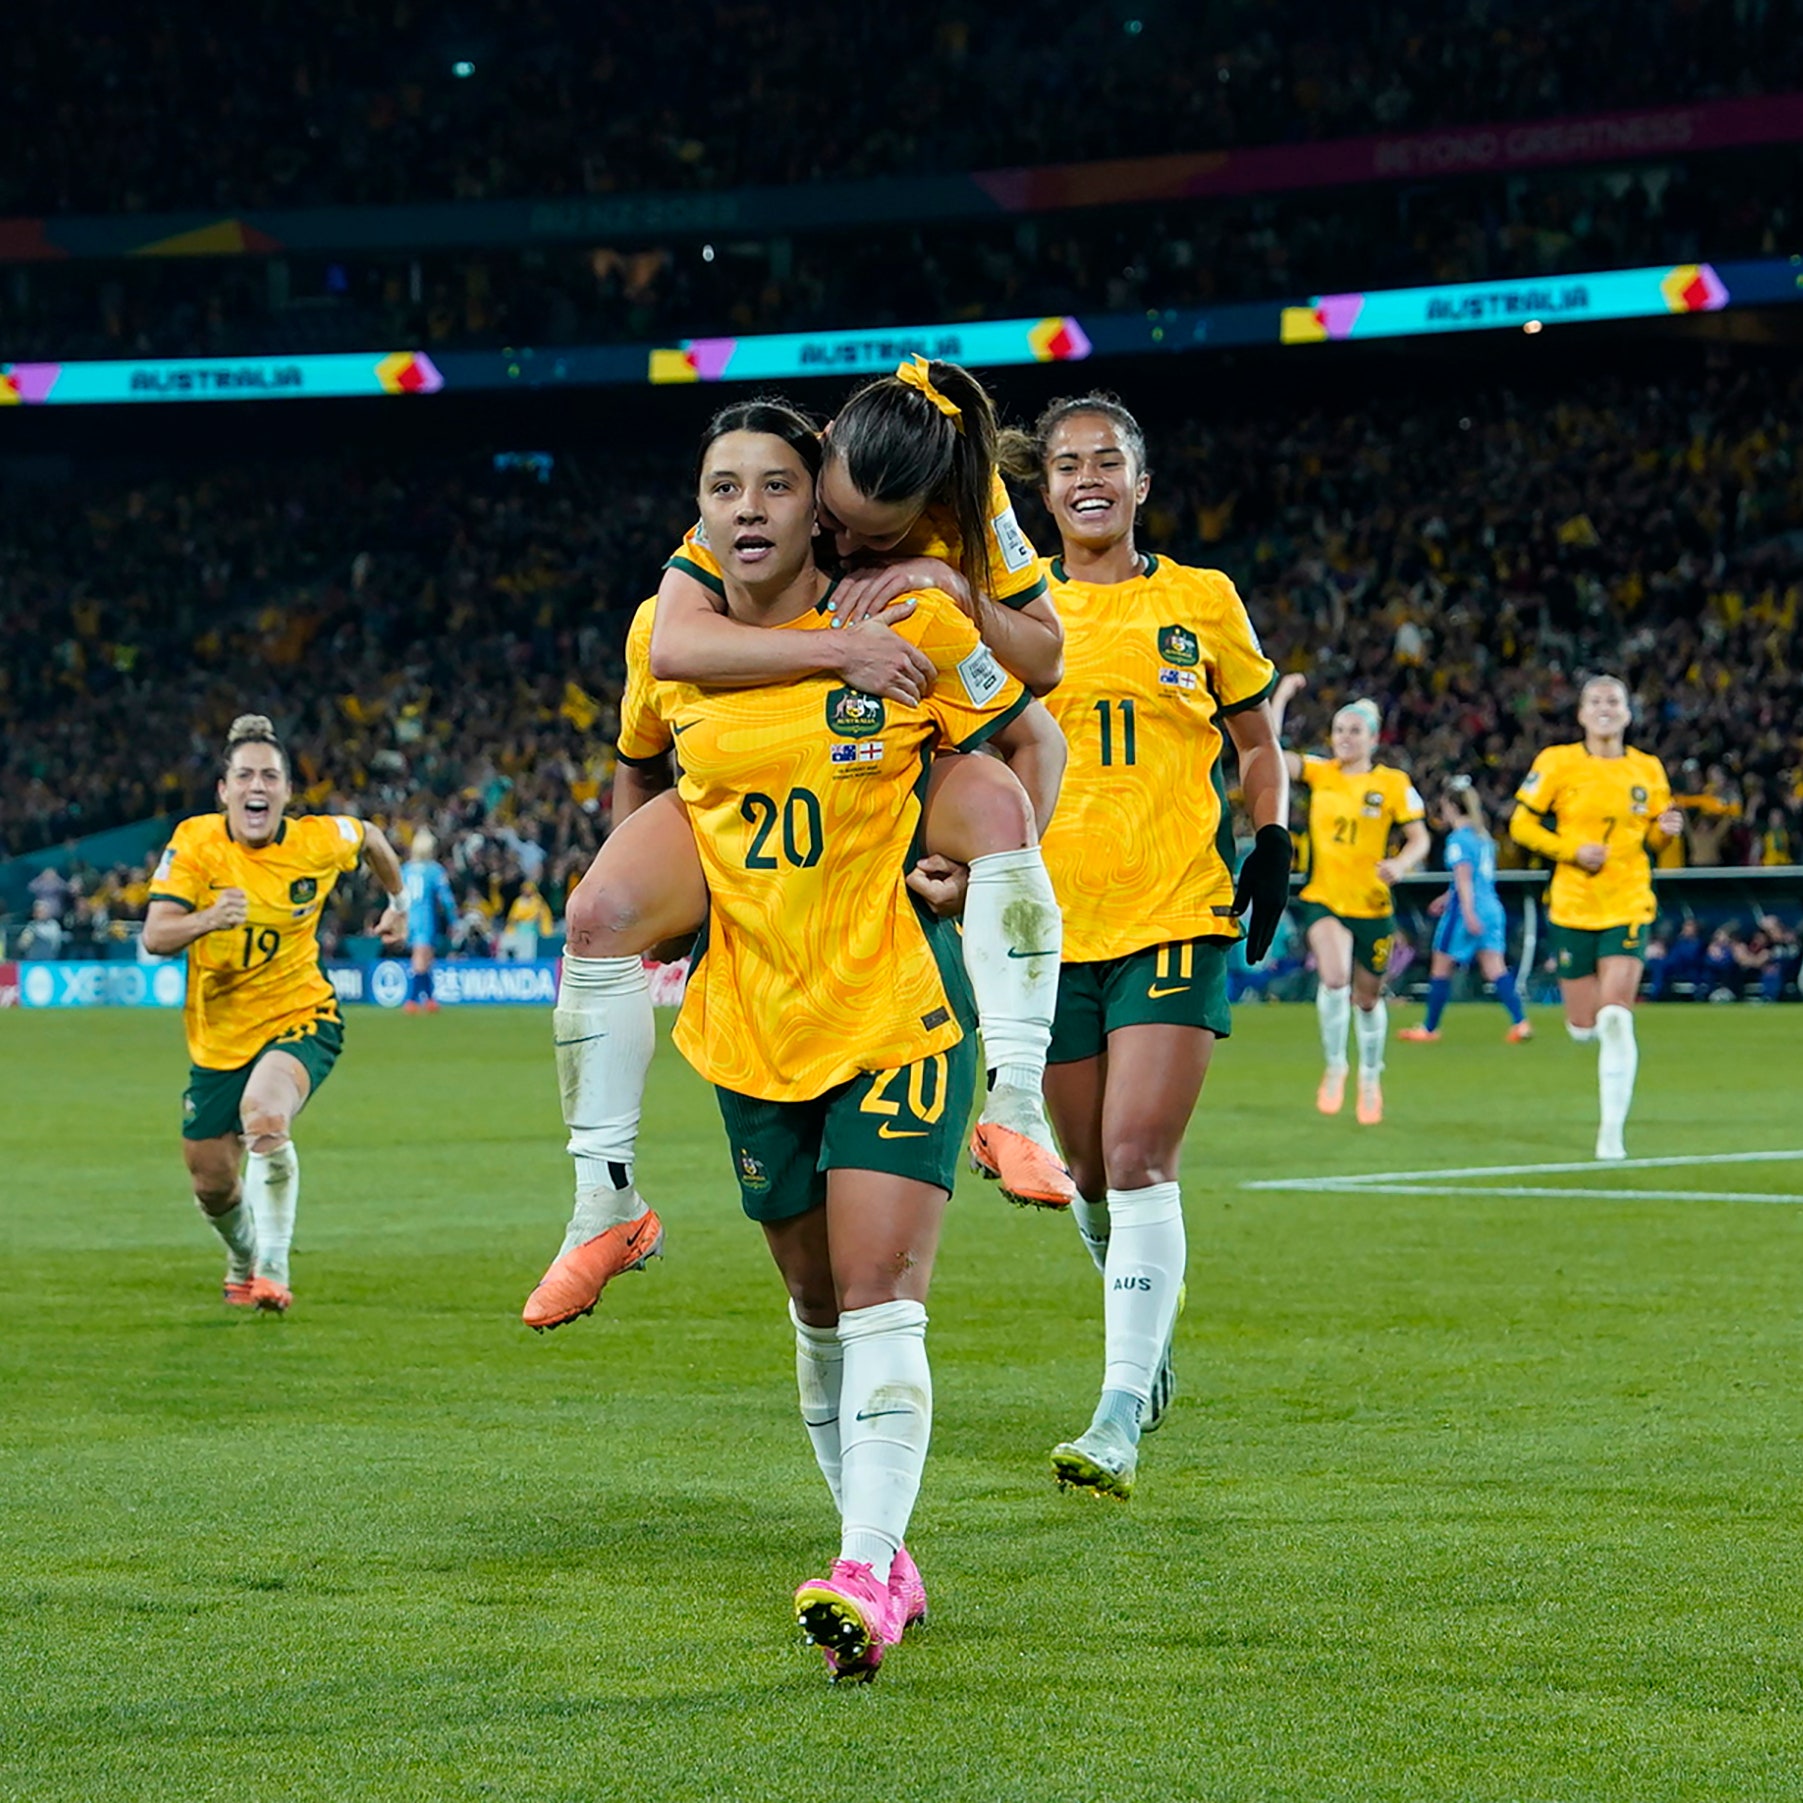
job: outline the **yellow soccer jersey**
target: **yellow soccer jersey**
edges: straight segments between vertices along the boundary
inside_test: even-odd
[[[1581,742],[1547,747],[1540,752],[1515,797],[1573,848],[1583,843],[1603,843],[1609,855],[1602,869],[1592,874],[1574,863],[1560,861],[1554,868],[1549,891],[1549,917],[1554,924],[1584,931],[1653,921],[1656,909],[1646,838],[1660,814],[1670,805],[1671,791],[1662,763],[1651,754],[1628,747],[1619,758],[1594,757]]]
[[[1068,580],[1060,559],[1048,562],[1051,590],[1065,629],[1064,678],[1044,701],[1064,733],[1070,751],[1057,811],[1044,838],[1044,853],[1064,917],[1064,961],[1073,963],[1115,958],[1157,943],[1206,935],[1235,936],[1232,825],[1221,766],[1225,716],[1256,705],[1270,694],[1277,680],[1233,584],[1224,574],[1147,555],[1142,576],[1116,585]]]
[[[990,599],[1018,610],[1046,593],[1046,584],[1035,549],[1020,526],[1003,482],[998,474],[992,478],[991,513],[987,536]],[[884,558],[932,557],[958,567],[961,542],[954,513],[946,506],[928,505],[907,534]],[[666,566],[691,575],[718,594],[723,594],[721,573],[699,523],[691,529]]]
[[[185,1025],[192,1064],[203,1069],[235,1070],[254,1058],[272,1039],[315,1020],[340,1018],[334,991],[319,966],[318,929],[323,907],[339,875],[356,867],[364,845],[365,823],[350,816],[315,815],[284,819],[273,842],[256,850],[235,842],[223,814],[184,820],[177,828],[154,873],[150,899],[173,902],[191,912],[211,903],[219,890],[237,886],[247,894],[246,924],[209,933],[189,945]]]
[[[926,779],[935,750],[976,746],[1017,715],[1029,701],[1020,684],[1001,669],[951,598],[929,589],[899,628],[940,670],[935,689],[915,708],[861,694],[822,674],[759,688],[706,690],[647,677],[654,600],[641,606],[628,639],[628,677],[619,744],[621,758],[646,763],[673,749],[710,894],[710,912],[675,1031],[676,1045],[705,1078],[742,1094],[778,1101],[808,1100],[863,1071],[896,1068],[959,1043],[969,999],[950,932],[917,906],[903,879],[913,860]],[[775,630],[820,630],[829,622],[823,608]]]
[[[1379,919],[1392,912],[1391,891],[1376,875],[1376,865],[1388,854],[1392,830],[1423,819],[1426,813],[1420,795],[1403,771],[1380,765],[1362,774],[1343,773],[1336,759],[1304,757],[1301,780],[1309,787],[1309,879],[1301,892],[1301,900],[1318,903],[1346,919]]]

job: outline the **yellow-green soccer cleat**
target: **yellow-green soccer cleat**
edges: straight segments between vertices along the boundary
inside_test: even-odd
[[[1094,1496],[1108,1496],[1125,1503],[1133,1492],[1137,1462],[1137,1449],[1117,1426],[1093,1426],[1075,1440],[1055,1447],[1051,1455],[1053,1472],[1061,1488],[1083,1491]]]

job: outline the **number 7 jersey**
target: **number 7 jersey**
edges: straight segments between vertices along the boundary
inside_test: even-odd
[[[192,1064],[204,1070],[237,1070],[275,1039],[320,1019],[340,1019],[335,993],[319,965],[318,931],[324,904],[340,874],[355,868],[362,854],[366,826],[355,817],[319,815],[283,819],[269,845],[253,849],[234,840],[223,814],[193,817],[179,824],[153,875],[149,900],[172,902],[190,913],[213,903],[221,889],[242,888],[249,908],[245,924],[205,934],[189,946],[185,1025]]]
[[[960,1043],[969,1011],[968,990],[949,929],[921,909],[906,886],[933,752],[975,747],[1018,715],[1029,700],[948,597],[929,589],[910,618],[896,627],[938,666],[936,685],[917,707],[864,695],[825,673],[749,689],[707,689],[650,678],[648,652],[656,601],[642,605],[629,635],[618,753],[629,763],[657,763],[672,749],[710,896],[710,910],[674,1034],[678,1048],[707,1080],[744,1095],[775,1101],[806,1101],[863,1072],[897,1068]],[[827,628],[823,607],[771,630],[794,632]]]
[[[1221,763],[1225,717],[1263,702],[1277,682],[1239,596],[1226,575],[1147,555],[1143,575],[1122,584],[1094,584],[1068,580],[1061,559],[1050,560],[1052,595],[1065,628],[1064,678],[1044,702],[1069,742],[1069,757],[1056,813],[1044,837],[1044,854],[1064,915],[1064,962],[1107,960],[1165,942],[1205,936],[1238,937],[1233,909],[1234,839]]]

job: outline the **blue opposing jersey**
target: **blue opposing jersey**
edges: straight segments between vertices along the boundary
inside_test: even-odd
[[[1448,871],[1455,872],[1462,865],[1471,871],[1473,908],[1480,916],[1501,915],[1502,907],[1496,884],[1496,850],[1494,842],[1487,833],[1469,826],[1456,829],[1450,836],[1445,846],[1445,860]]]
[[[411,942],[428,942],[437,936],[441,924],[448,929],[456,914],[450,882],[443,866],[435,862],[410,861],[403,864],[403,881],[406,904],[408,937]]]

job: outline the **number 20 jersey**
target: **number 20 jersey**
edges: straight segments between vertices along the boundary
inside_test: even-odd
[[[246,892],[248,911],[246,923],[206,934],[189,945],[185,1025],[192,1064],[203,1069],[233,1070],[252,1060],[273,1038],[318,1019],[339,1019],[335,993],[320,967],[318,933],[322,909],[339,875],[356,867],[364,846],[365,824],[355,817],[320,815],[283,819],[271,844],[253,849],[235,841],[223,815],[194,816],[179,824],[153,876],[149,899],[173,902],[189,912],[211,905],[220,890],[236,887]]]
[[[716,689],[656,681],[648,671],[655,600],[641,606],[629,635],[619,751],[626,762],[651,763],[673,750],[710,897],[710,911],[674,1035],[678,1047],[704,1078],[741,1094],[774,1101],[807,1101],[864,1071],[896,1068],[959,1043],[969,998],[948,929],[923,915],[906,886],[933,752],[975,747],[1019,714],[1029,699],[982,644],[972,624],[948,597],[929,589],[899,630],[938,667],[936,686],[917,707],[864,695],[823,673],[758,688]],[[773,631],[823,631],[830,624],[823,605]]]

